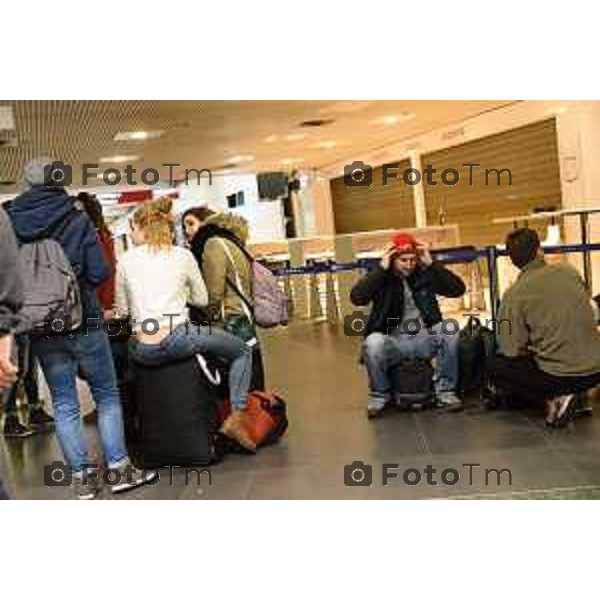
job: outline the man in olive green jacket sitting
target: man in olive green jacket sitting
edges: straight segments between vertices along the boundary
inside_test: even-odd
[[[600,338],[590,296],[577,270],[567,263],[546,264],[538,235],[534,230],[523,228],[509,233],[506,243],[508,254],[515,266],[521,270],[518,279],[506,292],[502,300],[499,316],[498,341],[500,354],[489,361],[488,372],[494,385],[513,394],[526,402],[545,404],[547,425],[562,426],[572,418],[575,408],[575,395],[600,383]]]

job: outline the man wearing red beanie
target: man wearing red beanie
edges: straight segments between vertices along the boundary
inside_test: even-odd
[[[464,295],[465,286],[461,279],[431,257],[428,244],[418,241],[408,233],[398,233],[392,239],[378,265],[361,279],[353,288],[350,295],[351,301],[359,307],[372,303],[371,313],[366,325],[362,356],[368,372],[370,390],[367,407],[369,419],[379,416],[390,396],[389,368],[404,357],[437,358],[435,384],[437,405],[445,407],[459,408],[462,403],[455,393],[458,375],[458,332],[447,332],[443,326],[441,313],[436,295],[454,298]]]

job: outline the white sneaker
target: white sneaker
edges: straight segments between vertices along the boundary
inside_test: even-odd
[[[110,489],[113,494],[125,492],[153,481],[158,477],[158,471],[141,471],[137,469],[130,463],[127,463],[116,470],[120,473],[120,477],[113,485],[109,484]]]
[[[459,410],[463,408],[463,403],[461,399],[457,397],[453,391],[447,391],[436,394],[436,406],[439,408],[443,408],[455,410]]]

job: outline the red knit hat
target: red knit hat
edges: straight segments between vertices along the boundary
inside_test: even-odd
[[[406,233],[399,233],[392,238],[392,242],[395,247],[400,254],[405,253],[416,253],[416,242],[415,238],[411,235]]]

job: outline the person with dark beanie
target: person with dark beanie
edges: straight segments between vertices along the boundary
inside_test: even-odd
[[[45,410],[40,396],[38,382],[38,362],[33,354],[31,340],[27,334],[15,335],[15,345],[17,352],[18,372],[18,379],[7,394],[4,410],[4,420],[3,433],[6,438],[24,438],[36,433],[52,431],[55,424],[54,419]],[[17,406],[18,395],[22,388],[27,402],[27,423],[22,423]],[[3,204],[4,210],[8,212],[11,208],[12,200]]]
[[[506,240],[507,252],[513,264],[521,271],[515,283],[507,290],[502,299],[497,326],[499,355],[489,359],[487,369],[493,387],[518,399],[520,403],[544,406],[547,426],[562,427],[574,416],[576,395],[600,383],[600,339],[590,295],[578,271],[567,263],[546,264],[537,231],[523,227],[510,233]]]
[[[147,483],[149,479],[133,475],[125,441],[121,403],[108,336],[102,327],[103,313],[96,296],[96,288],[107,279],[109,272],[98,237],[90,219],[75,207],[75,201],[62,186],[56,184],[48,185],[46,171],[55,161],[48,157],[38,157],[25,165],[24,176],[28,189],[14,200],[8,213],[17,239],[24,244],[53,237],[61,247],[77,278],[82,301],[83,325],[68,336],[54,335],[32,337],[33,352],[39,362],[52,397],[57,434],[65,460],[73,476],[73,486],[77,499],[94,499],[100,490],[98,477],[84,477],[93,473],[87,437],[82,424],[76,378],[77,371],[81,372],[88,384],[98,411],[98,431],[105,462],[109,469],[119,470],[120,478],[109,488],[112,493],[123,492]]]

